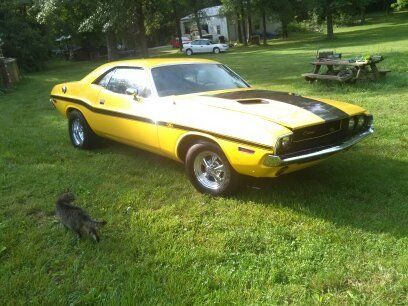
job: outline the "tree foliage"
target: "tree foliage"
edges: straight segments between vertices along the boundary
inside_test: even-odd
[[[30,1],[3,0],[0,3],[0,38],[4,55],[17,58],[19,65],[25,70],[29,71],[41,69],[48,58],[48,54],[49,36],[46,28],[37,23],[34,17],[30,11]]]
[[[408,9],[408,0],[397,0],[396,3],[393,4],[393,8],[397,9],[398,10]]]

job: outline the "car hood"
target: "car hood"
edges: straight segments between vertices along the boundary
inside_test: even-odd
[[[279,124],[291,129],[295,129],[331,121],[347,118],[348,116],[364,112],[364,109],[358,106],[342,102],[304,97],[296,94],[264,90],[250,89],[239,89],[241,90],[218,91],[174,97],[179,104],[193,104],[196,110],[200,109],[201,114],[211,117],[213,114],[221,112],[227,121],[229,112],[240,113],[256,117]]]

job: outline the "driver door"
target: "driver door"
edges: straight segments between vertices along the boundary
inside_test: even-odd
[[[96,104],[97,110],[96,110],[98,119],[95,128],[107,137],[118,141],[145,148],[150,149],[158,148],[157,127],[153,120],[154,102],[149,98],[150,92],[150,87],[147,81],[149,79],[145,70],[137,67],[118,67],[113,71],[109,72],[105,77],[109,79],[102,78],[99,84],[102,88],[98,96]],[[137,95],[131,95],[130,92],[137,92]]]
[[[204,41],[203,42],[203,49],[204,51],[202,52],[213,52],[213,46],[211,42],[207,40],[206,40]]]
[[[196,43],[195,49],[195,53],[201,53],[205,52],[205,45],[203,40],[197,40]]]

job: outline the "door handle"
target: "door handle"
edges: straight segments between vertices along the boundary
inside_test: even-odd
[[[104,105],[105,104],[105,100],[104,99],[100,99],[99,102],[99,104]]]

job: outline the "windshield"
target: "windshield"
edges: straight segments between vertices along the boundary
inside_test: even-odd
[[[245,88],[250,86],[236,74],[224,65],[218,64],[179,64],[177,65],[173,65],[157,67],[152,69],[152,75],[158,94],[160,97],[172,95],[178,95],[226,89]]]

